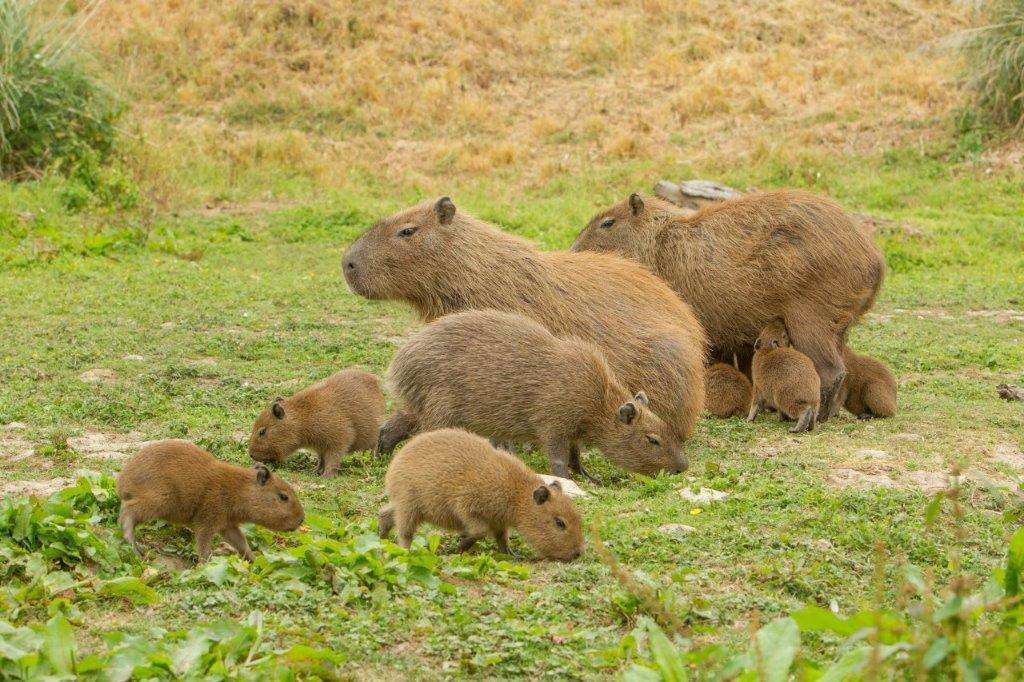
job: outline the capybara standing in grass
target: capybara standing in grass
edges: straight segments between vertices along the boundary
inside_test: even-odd
[[[542,557],[567,561],[577,558],[583,550],[583,539],[580,517],[573,503],[556,482],[548,484],[517,458],[493,447],[486,439],[459,429],[443,429],[418,435],[394,457],[384,478],[389,503],[380,511],[379,534],[384,538],[395,527],[400,546],[408,548],[419,524],[426,522],[460,533],[459,551],[465,551],[487,535],[493,537],[500,551],[509,554],[508,531],[514,527]]]
[[[706,380],[706,407],[708,412],[715,417],[724,418],[747,415],[751,404],[752,396],[752,385],[746,375],[735,366],[722,362],[715,362],[707,367],[705,376]]]
[[[820,405],[820,384],[814,365],[806,355],[792,347],[783,321],[779,319],[768,324],[756,340],[754,346],[755,350],[752,367],[753,399],[748,419],[753,422],[762,408],[773,408],[777,410],[781,420],[796,420],[797,424],[790,431],[796,433],[814,429]]]
[[[896,412],[897,383],[893,374],[889,368],[877,359],[856,353],[847,347],[842,350],[847,372],[840,398],[846,409],[861,419],[880,417],[885,418],[894,416]]]
[[[518,313],[538,321],[558,337],[573,336],[600,346],[617,379],[632,393],[646,390],[653,411],[671,426],[680,440],[689,438],[704,404],[703,362],[705,353],[705,336],[691,309],[661,280],[637,264],[609,255],[538,251],[530,244],[460,212],[447,197],[406,210],[376,223],[349,248],[343,259],[343,272],[352,291],[369,299],[398,299],[412,304],[426,322],[453,312],[476,309],[494,309]]]
[[[499,442],[529,443],[545,449],[554,476],[567,477],[570,469],[584,475],[579,458],[579,446],[593,446],[618,465],[626,469],[652,475],[661,471],[680,472],[687,467],[682,445],[672,429],[648,408],[648,399],[642,391],[633,396],[615,377],[598,346],[575,338],[559,339],[536,321],[517,314],[485,309],[453,314],[436,319],[400,349],[389,368],[389,385],[403,408],[381,430],[380,452],[387,455],[413,428],[423,432],[445,427],[460,427]]]
[[[179,440],[165,440],[147,445],[127,462],[117,477],[116,488],[122,502],[118,520],[126,540],[138,552],[134,531],[138,524],[157,519],[191,527],[196,537],[196,550],[199,562],[205,562],[211,554],[213,538],[218,533],[249,561],[253,556],[239,524],[252,522],[275,531],[293,531],[305,520],[303,508],[293,488],[261,464],[252,469],[232,465],[219,460],[190,442]]]
[[[370,372],[347,368],[288,398],[279,397],[259,415],[254,425],[249,442],[249,453],[254,460],[262,462],[281,462],[301,447],[317,451],[319,459],[317,473],[325,477],[336,476],[343,454],[375,448],[379,428],[384,418],[385,402],[379,379]]]
[[[841,353],[849,327],[873,305],[884,277],[884,258],[875,244],[836,203],[824,197],[800,191],[775,191],[752,194],[706,207],[692,215],[667,202],[634,194],[629,199],[597,214],[576,239],[572,250],[610,252],[632,258],[663,278],[695,311],[717,356],[747,352],[761,330],[775,318],[783,318],[795,348],[812,358],[821,382],[821,416],[824,420],[833,411],[845,371]]]

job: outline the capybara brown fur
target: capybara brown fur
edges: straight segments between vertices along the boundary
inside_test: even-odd
[[[380,453],[388,455],[406,434],[401,426],[414,423],[420,432],[458,426],[498,442],[533,444],[548,453],[552,474],[567,478],[570,472],[583,473],[579,460],[579,446],[597,447],[609,460],[628,470],[654,475],[661,471],[680,472],[687,466],[681,443],[671,428],[648,408],[648,399],[642,391],[633,395],[617,380],[597,345],[574,338],[557,338],[538,322],[517,314],[493,310],[471,311],[443,316],[428,325],[398,351],[389,370],[389,386],[403,408],[381,431]]]
[[[379,513],[379,535],[384,538],[395,527],[400,546],[409,548],[418,525],[425,522],[460,533],[461,539],[458,550],[465,551],[487,535],[493,537],[500,551],[509,554],[508,533],[510,528],[518,531],[532,548],[545,558],[570,561],[578,557],[584,548],[580,517],[573,503],[556,482],[549,484],[518,459],[506,452],[495,448],[485,439],[460,429],[443,429],[417,435],[393,459],[384,479],[389,503]]]
[[[691,309],[657,277],[635,263],[607,254],[578,254],[566,252],[539,252],[529,243],[459,211],[447,197],[412,208],[377,222],[346,251],[342,268],[351,290],[370,299],[399,299],[411,304],[425,321],[463,310],[495,309],[518,313],[536,320],[558,337],[573,336],[600,346],[615,375],[632,394],[644,389],[650,399],[650,408],[673,428],[681,441],[689,438],[704,405],[703,364],[706,338]]]
[[[790,341],[783,321],[779,319],[768,324],[755,341],[755,351],[752,365],[753,397],[748,420],[753,422],[762,408],[772,408],[778,411],[780,420],[797,420],[796,425],[789,431],[796,433],[814,429],[820,405],[820,382],[813,364],[807,356],[789,345]]]
[[[846,409],[861,419],[868,419],[877,417],[886,418],[894,416],[896,412],[897,383],[893,374],[889,368],[878,360],[869,356],[857,353],[844,346],[843,355],[847,371],[840,398]]]
[[[280,463],[301,447],[315,450],[319,459],[317,474],[330,478],[337,474],[343,454],[374,449],[385,410],[385,401],[379,379],[371,373],[357,369],[345,369],[287,398],[278,397],[256,419],[249,441],[249,454],[255,461]]]
[[[196,550],[199,562],[205,562],[211,554],[214,535],[219,534],[245,558],[251,560],[253,556],[239,524],[254,523],[276,531],[293,531],[305,520],[303,508],[293,488],[259,463],[252,469],[232,465],[222,461],[191,443],[183,440],[163,440],[145,446],[127,462],[117,477],[116,487],[121,500],[119,522],[125,539],[138,552],[134,531],[138,524],[157,519],[190,527],[196,536]]]
[[[719,418],[740,417],[747,415],[751,404],[752,396],[752,384],[745,374],[735,366],[722,362],[714,362],[706,368],[706,409],[712,415]]]
[[[763,328],[773,319],[783,317],[794,347],[811,358],[821,379],[822,420],[836,410],[836,399],[845,371],[841,352],[849,327],[873,305],[884,278],[884,257],[868,235],[832,200],[812,193],[785,190],[755,193],[705,207],[692,215],[665,201],[636,195],[596,215],[576,239],[572,250],[610,252],[632,258],[663,278],[695,311],[715,352],[725,355],[747,351]]]

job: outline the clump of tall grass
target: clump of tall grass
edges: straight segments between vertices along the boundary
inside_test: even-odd
[[[0,0],[0,176],[17,179],[34,176],[51,167],[65,173],[76,173],[83,166],[94,169],[112,154],[117,134],[116,122],[123,108],[117,98],[92,75],[80,47],[82,29],[99,3],[94,2],[71,18],[48,19],[38,0]]]
[[[973,97],[973,104],[981,118],[990,125],[1019,133],[1024,131],[1024,0],[983,0],[979,5],[980,26],[969,33],[964,45],[969,71],[968,85]]]

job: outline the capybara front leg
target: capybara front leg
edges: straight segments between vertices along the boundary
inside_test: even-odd
[[[547,442],[546,448],[548,455],[551,474],[563,478],[570,478],[569,462],[571,458],[570,447],[563,439],[553,439]]]
[[[338,451],[328,451],[322,455],[322,465],[320,475],[325,478],[331,478],[336,477],[340,469],[342,456]]]
[[[601,485],[601,481],[585,470],[582,464],[580,448],[578,444],[573,444],[570,449],[569,464],[570,471],[583,477],[597,485]]]
[[[415,413],[399,410],[382,426],[379,432],[377,446],[375,454],[379,456],[390,456],[399,443],[408,437],[417,429],[418,419]]]
[[[135,538],[134,532],[136,524],[134,516],[125,505],[122,505],[119,515],[118,522],[121,528],[125,540],[132,548],[135,553],[141,556],[140,548]]]
[[[238,553],[248,561],[253,561],[254,556],[249,546],[246,538],[243,532],[236,526],[223,530],[222,534],[225,539]]]
[[[393,505],[388,505],[380,510],[378,520],[378,534],[380,538],[385,538],[394,527],[395,525],[395,511]]]
[[[846,375],[845,365],[841,353],[839,336],[826,316],[816,315],[806,307],[796,305],[795,312],[786,315],[785,320],[787,331],[794,347],[811,359],[818,373],[820,381],[820,403],[818,418],[822,421],[828,420],[835,408],[835,403],[841,391]]]
[[[762,409],[764,407],[763,403],[760,399],[756,399],[752,401],[750,410],[747,417],[747,422],[754,422]]]

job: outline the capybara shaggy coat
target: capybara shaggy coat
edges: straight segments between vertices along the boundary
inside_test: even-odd
[[[695,311],[714,350],[720,357],[747,351],[762,329],[773,319],[783,317],[795,348],[812,358],[820,379],[823,420],[832,412],[845,370],[841,352],[849,327],[873,305],[884,276],[884,258],[875,244],[837,204],[824,197],[800,191],[772,191],[752,194],[706,207],[692,215],[663,200],[632,195],[629,199],[597,214],[576,239],[572,250],[610,252],[634,259],[662,277]]]
[[[249,441],[249,454],[255,461],[279,463],[300,448],[315,450],[319,459],[317,473],[325,477],[336,476],[343,454],[375,448],[379,428],[384,418],[385,402],[379,379],[371,373],[356,369],[345,369],[287,398],[278,397],[256,419]]]
[[[781,319],[769,323],[755,341],[755,351],[752,364],[753,398],[748,419],[753,422],[761,410],[767,408],[777,409],[781,420],[796,420],[797,424],[789,431],[796,433],[814,429],[819,409],[820,383],[813,364],[807,356],[791,346],[785,325]]]
[[[497,442],[529,443],[546,450],[554,476],[568,477],[570,469],[580,474],[579,446],[594,446],[617,465],[629,470],[653,475],[661,471],[680,472],[687,467],[682,445],[672,429],[648,408],[648,399],[642,391],[633,396],[615,377],[598,346],[575,338],[558,339],[539,323],[522,315],[485,309],[446,315],[429,324],[397,353],[389,370],[389,386],[403,408],[381,431],[380,453],[388,455],[413,424],[423,432],[445,427],[461,427]]]
[[[157,519],[190,527],[196,535],[196,550],[199,562],[205,562],[211,554],[213,538],[218,533],[245,558],[251,560],[253,556],[239,524],[252,522],[275,531],[296,530],[304,520],[303,508],[293,488],[259,463],[252,469],[232,465],[219,460],[190,442],[179,440],[163,440],[146,446],[126,463],[116,480],[116,488],[122,502],[118,521],[126,539],[138,553],[134,532],[138,524]]]
[[[400,546],[409,548],[418,525],[425,522],[460,533],[459,551],[465,551],[486,535],[493,537],[500,551],[511,554],[508,544],[509,528],[517,530],[531,547],[545,558],[571,561],[579,556],[583,548],[581,520],[573,503],[556,482],[549,485],[521,461],[506,452],[494,448],[486,439],[459,429],[445,429],[416,435],[392,460],[384,480],[389,503],[380,511],[379,532],[383,538],[395,527]]]
[[[703,360],[705,352],[705,336],[691,309],[661,280],[634,263],[609,255],[537,251],[531,244],[459,211],[447,197],[406,210],[376,223],[349,248],[343,259],[343,271],[352,291],[370,299],[398,299],[412,304],[426,322],[454,312],[475,309],[495,309],[522,314],[536,320],[558,337],[574,336],[599,346],[616,376],[631,393],[646,390],[653,411],[672,426],[680,440],[689,438],[704,404]]]
[[[896,412],[897,383],[895,377],[889,368],[877,359],[857,353],[846,347],[842,350],[847,372],[840,398],[846,409],[862,420],[877,417],[885,418],[894,416]]]
[[[751,404],[752,396],[752,385],[746,375],[733,365],[722,362],[716,362],[709,365],[706,370],[706,409],[712,415],[719,418],[740,417],[747,415]]]

